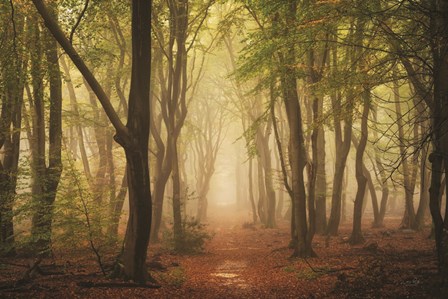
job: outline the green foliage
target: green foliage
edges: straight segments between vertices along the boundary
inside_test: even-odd
[[[65,161],[65,171],[62,178],[54,208],[54,221],[53,225],[55,230],[55,245],[61,249],[84,249],[88,247],[92,250],[102,253],[115,249],[112,245],[115,240],[111,240],[111,237],[104,233],[105,229],[109,223],[109,206],[95,202],[86,178],[78,169],[71,158],[68,155]]]
[[[169,286],[178,287],[180,287],[186,282],[187,278],[185,271],[182,267],[177,267],[170,269],[166,272],[157,272],[151,273],[157,281],[160,281]]]
[[[306,266],[305,266],[298,268],[297,265],[289,265],[285,267],[284,266],[283,270],[288,273],[295,273],[297,278],[299,279],[308,280],[313,280],[318,278],[332,271],[329,267],[310,268],[312,267]]]
[[[46,204],[42,201],[42,197],[33,193],[31,188],[33,176],[30,166],[31,162],[29,157],[22,155],[20,159],[18,178],[17,195],[15,200],[14,211],[15,235],[16,247],[20,253],[27,255],[34,255],[38,240],[51,240],[52,248],[56,253],[60,251],[81,252],[92,249],[92,244],[100,254],[115,250],[111,237],[104,233],[105,227],[109,224],[108,211],[108,205],[100,205],[94,201],[85,176],[78,170],[80,166],[70,157],[66,155],[63,160],[63,166],[64,170],[54,204]],[[52,219],[52,231],[35,231],[31,234],[32,218],[36,210],[45,211],[44,218]],[[0,248],[1,251],[7,248]]]
[[[174,234],[172,230],[168,230],[163,232],[162,239],[163,244],[166,249],[180,254],[195,254],[202,253],[206,242],[212,239],[213,235],[206,230],[206,225],[201,223],[193,218],[183,220],[182,227],[183,232],[180,240],[175,240]],[[176,244],[180,244],[177,247]]]

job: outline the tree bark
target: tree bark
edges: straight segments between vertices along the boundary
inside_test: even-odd
[[[448,26],[448,21],[446,17],[448,13],[448,1],[444,0],[433,4],[434,11],[431,17],[431,29],[437,43],[433,44],[434,78],[434,99],[431,110],[433,150],[429,157],[429,161],[432,163],[431,174],[430,199],[430,209],[434,224],[437,253],[438,253],[439,271],[443,279],[444,284],[447,284],[448,270],[448,205],[446,205],[443,218],[439,200],[442,175],[444,173],[446,178],[448,171],[448,158],[445,156],[448,151],[448,118],[448,86],[446,83],[448,76],[448,36],[447,30]],[[445,184],[446,191],[448,191],[448,184]]]
[[[374,222],[372,226],[375,227],[383,227],[384,218],[386,213],[387,204],[389,195],[389,189],[387,180],[388,178],[380,156],[379,149],[375,146],[375,163],[377,167],[379,173],[379,177],[378,179],[381,185],[382,191],[381,201],[380,204],[378,216]],[[371,107],[372,112],[374,127],[373,132],[374,136],[374,140],[379,140],[376,127],[377,121],[378,123],[377,116],[377,111],[375,107]]]
[[[253,163],[253,159],[251,157],[249,160],[249,197],[251,205],[252,211],[252,217],[254,225],[256,222],[257,224],[257,213],[256,209],[254,196],[253,191],[253,166],[252,168]]]
[[[364,242],[364,238],[362,234],[361,224],[362,216],[362,209],[366,188],[367,183],[367,179],[364,174],[364,165],[363,158],[368,139],[368,118],[370,103],[370,89],[364,86],[364,90],[362,95],[363,99],[363,109],[361,121],[361,135],[358,147],[356,153],[356,178],[358,186],[354,204],[353,224],[353,228],[351,236],[349,240],[350,244],[359,244]]]
[[[58,60],[59,59],[56,41],[47,32],[43,32],[43,48],[45,52],[48,72],[50,103],[49,121],[48,168],[46,165],[46,160],[45,147],[46,149],[44,106],[43,99],[43,89],[41,85],[43,78],[41,74],[42,66],[36,59],[40,59],[38,55],[34,57],[35,77],[33,86],[35,110],[35,120],[36,130],[34,134],[36,149],[33,156],[35,170],[35,175],[33,185],[33,190],[37,191],[35,194],[36,209],[32,218],[32,223],[33,247],[41,255],[47,256],[51,254],[52,223],[53,215],[53,206],[62,171],[62,162],[61,158],[62,142],[62,83]],[[50,15],[57,17],[57,10],[52,2]],[[36,42],[40,43],[40,33],[36,27]]]
[[[401,163],[403,171],[403,182],[405,194],[405,213],[403,217],[402,222],[400,226],[403,228],[410,228],[415,229],[416,224],[415,219],[415,212],[414,208],[413,195],[415,187],[415,183],[417,167],[414,166],[413,163],[409,163],[406,150],[404,131],[403,116],[401,111],[400,98],[400,94],[399,89],[398,82],[394,81],[394,95],[397,118],[398,133],[400,154],[402,161]]]
[[[17,35],[22,33],[24,28],[24,15],[20,14],[13,15],[15,24],[15,28],[8,24],[3,24],[8,38],[11,42],[10,48],[12,55],[4,58],[10,60],[7,62],[0,58],[0,64],[2,64],[2,78],[4,81],[4,96],[2,96],[0,123],[0,151],[3,153],[0,156],[0,246],[3,250],[0,252],[0,256],[11,256],[16,255],[13,216],[13,209],[16,191],[19,160],[22,116],[22,107],[24,94],[25,76],[27,68],[27,59],[24,58],[23,53],[16,48],[16,41]],[[9,19],[3,23],[9,22]]]
[[[81,122],[75,90],[73,84],[70,73],[70,70],[65,60],[64,56],[61,56],[60,61],[65,73],[67,80],[66,82],[69,94],[71,108],[74,115],[77,119],[77,123],[75,125],[77,136],[78,146],[80,151],[82,163],[83,163],[84,172],[89,182],[91,181],[92,177],[90,169],[90,165],[88,159],[84,141],[84,136],[80,122]]]
[[[111,122],[117,131],[115,139],[125,149],[129,190],[130,212],[123,249],[121,256],[123,267],[123,274],[128,278],[138,282],[145,282],[148,277],[145,263],[151,224],[151,205],[148,160],[149,114],[150,110],[149,101],[149,94],[151,51],[150,29],[151,19],[151,7],[152,1],[142,0],[133,0],[132,5],[132,70],[131,85],[129,97],[129,106],[128,121],[125,127],[110,102],[105,92],[65,36],[46,8],[42,0],[33,0],[34,4],[43,18],[47,27],[78,68],[97,96]]]
[[[344,172],[351,142],[353,115],[351,109],[352,104],[350,102],[354,96],[352,91],[350,91],[346,98],[348,110],[343,112],[341,95],[338,93],[333,94],[331,98],[333,113],[333,117],[335,136],[335,147],[336,151],[335,160],[335,170],[333,180],[331,207],[331,211],[327,226],[327,234],[334,236],[338,234],[339,225],[341,220],[341,207]],[[338,65],[337,61],[338,57],[336,48],[334,48],[332,58],[335,69],[337,69]],[[344,129],[342,134],[341,119],[344,118]],[[345,114],[345,117],[340,116]]]

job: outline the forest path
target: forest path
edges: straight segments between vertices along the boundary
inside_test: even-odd
[[[313,247],[319,257],[306,259],[290,259],[291,251],[287,246],[290,239],[288,222],[280,222],[278,228],[268,230],[260,225],[255,226],[245,225],[244,220],[229,217],[220,223],[215,221],[207,229],[215,235],[206,245],[204,253],[196,255],[174,255],[159,245],[151,245],[148,257],[149,262],[158,260],[162,266],[158,269],[151,266],[151,272],[161,285],[158,289],[134,287],[81,287],[79,282],[106,283],[112,282],[100,273],[91,252],[69,258],[44,260],[41,265],[59,265],[64,270],[62,275],[38,275],[29,283],[18,289],[0,289],[0,298],[90,298],[95,299],[108,298],[179,298],[183,299],[252,298],[436,298],[448,298],[448,289],[442,294],[438,289],[437,267],[433,240],[428,239],[429,227],[420,232],[396,230],[400,223],[400,219],[388,220],[386,228],[370,229],[370,220],[365,220],[364,233],[367,243],[357,246],[351,246],[345,242],[351,231],[350,222],[341,227],[339,236],[327,241],[325,236],[314,236]],[[8,263],[28,265],[30,259],[18,258],[13,260],[0,260],[0,284],[21,279],[24,269]],[[110,256],[111,262],[115,256]]]
[[[185,258],[182,262],[182,266],[185,270],[187,279],[182,288],[190,298],[297,298],[297,293],[291,292],[302,284],[294,276],[283,269],[289,266],[294,262],[288,259],[290,252],[287,248],[289,233],[285,226],[274,229],[267,229],[251,226],[245,229],[241,223],[229,226],[213,224],[214,237],[211,242],[207,245],[205,254]],[[301,295],[310,294],[302,289]],[[311,287],[309,291],[318,291]]]
[[[426,298],[430,287],[426,282],[431,280],[436,270],[432,241],[427,239],[428,231],[409,233],[387,228],[371,229],[366,222],[365,231],[366,243],[358,246],[351,246],[344,241],[350,235],[350,224],[345,225],[341,228],[339,236],[327,241],[324,236],[315,236],[313,245],[319,257],[306,259],[289,259],[292,252],[287,246],[290,239],[288,222],[281,222],[276,229],[267,229],[260,226],[246,226],[243,221],[233,221],[229,223],[211,223],[208,229],[214,233],[214,237],[207,245],[204,253],[192,256],[172,256],[179,264],[183,271],[184,279],[178,287],[170,288],[166,284],[160,290],[161,298],[341,298],[372,298],[380,295],[385,298],[409,297]],[[394,222],[390,227],[399,226]]]

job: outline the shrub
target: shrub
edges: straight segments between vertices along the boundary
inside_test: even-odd
[[[203,252],[206,241],[211,240],[213,235],[209,233],[206,229],[206,225],[201,223],[197,220],[193,218],[190,218],[183,221],[182,226],[182,234],[179,239],[175,239],[174,234],[172,230],[168,230],[163,233],[163,243],[166,248],[171,251],[182,254],[197,254]]]

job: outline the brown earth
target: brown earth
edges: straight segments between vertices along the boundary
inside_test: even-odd
[[[175,255],[165,251],[159,246],[151,246],[148,260],[153,267],[151,273],[161,286],[157,289],[133,287],[110,287],[92,286],[87,283],[111,283],[100,273],[91,253],[80,257],[72,256],[43,260],[39,265],[43,273],[37,272],[28,282],[12,287],[24,274],[33,260],[20,258],[0,259],[0,298],[214,298],[448,298],[448,293],[440,287],[435,256],[434,241],[429,239],[430,228],[418,232],[397,229],[400,219],[387,219],[385,228],[372,229],[367,224],[364,228],[365,244],[351,247],[347,242],[351,228],[349,224],[341,226],[339,237],[328,238],[321,236],[315,236],[314,247],[318,257],[306,259],[290,259],[291,250],[287,248],[289,237],[288,223],[281,223],[277,229],[265,229],[259,226],[243,225],[239,218],[232,224],[215,222],[208,227],[215,237],[207,244],[204,254],[189,256]]]

